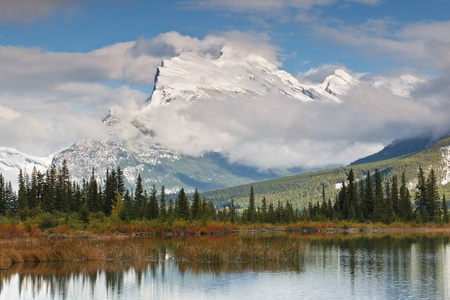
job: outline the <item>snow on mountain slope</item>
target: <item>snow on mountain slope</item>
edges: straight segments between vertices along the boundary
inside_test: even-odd
[[[178,56],[168,60],[164,60],[158,69],[155,78],[155,86],[151,98],[151,105],[158,105],[167,104],[178,99],[189,101],[212,98],[221,99],[228,97],[255,97],[269,95],[284,95],[305,102],[316,100],[320,100],[340,102],[339,96],[343,95],[350,87],[358,82],[343,70],[337,70],[335,74],[330,76],[321,85],[309,85],[300,83],[297,79],[287,72],[280,70],[261,56],[243,54],[236,50],[229,47],[223,47],[220,57],[203,57],[193,52],[182,53]]]
[[[368,84],[376,88],[385,88],[391,91],[394,95],[399,96],[405,98],[410,98],[412,93],[420,84],[425,82],[425,80],[409,74],[405,74],[398,76],[380,76],[382,75],[370,76],[367,80]]]
[[[21,169],[25,172],[31,173],[34,167],[41,172],[45,172],[50,165],[53,157],[53,154],[46,157],[38,157],[29,155],[12,148],[0,147],[0,173],[3,174],[7,181],[11,181],[15,186],[17,179],[20,169]]]

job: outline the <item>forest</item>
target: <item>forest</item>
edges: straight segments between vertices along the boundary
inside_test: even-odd
[[[441,223],[449,223],[448,210],[444,195],[440,198],[436,176],[432,168],[427,177],[419,166],[415,191],[412,196],[403,172],[399,181],[396,175],[383,183],[378,169],[372,175],[368,170],[366,176],[357,182],[353,170],[350,170],[347,180],[342,182],[340,190],[334,198],[327,197],[323,186],[321,200],[315,203],[311,202],[305,207],[294,207],[289,200],[284,201],[268,202],[264,196],[257,204],[254,189],[250,186],[248,206],[237,208],[232,197],[225,205],[218,207],[212,202],[201,197],[197,190],[189,196],[182,187],[176,195],[166,195],[164,185],[158,190],[155,185],[148,191],[143,188],[143,180],[139,173],[132,191],[125,188],[123,171],[119,167],[114,170],[107,170],[104,182],[98,182],[94,168],[90,178],[79,183],[70,181],[69,171],[65,160],[59,169],[54,165],[43,174],[34,168],[30,176],[20,170],[18,177],[18,192],[14,191],[10,182],[7,184],[0,173],[0,223],[20,223],[31,224],[43,230],[63,225],[80,230],[86,229],[88,224],[104,222],[126,224],[146,221],[170,224],[177,221],[210,223],[217,222],[236,224],[288,224],[306,221],[321,222],[335,222],[344,220],[359,223],[373,223],[414,222],[420,224],[428,222]]]

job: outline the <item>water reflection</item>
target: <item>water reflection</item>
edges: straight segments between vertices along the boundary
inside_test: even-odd
[[[196,263],[162,259],[155,261],[113,261],[18,264],[7,270],[0,271],[0,299],[133,299],[226,299],[235,298],[258,299],[362,299],[450,299],[449,283],[450,277],[450,239],[448,235],[430,235],[335,236],[295,236],[302,240],[302,251],[303,255],[292,261],[256,261],[248,263]],[[169,240],[160,244],[160,258],[170,257],[173,243],[180,241]],[[269,238],[285,242],[288,237],[284,235]]]

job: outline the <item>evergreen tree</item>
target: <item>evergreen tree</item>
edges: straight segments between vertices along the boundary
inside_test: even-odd
[[[385,200],[383,194],[381,175],[378,170],[375,170],[375,203],[373,220],[376,222],[386,222],[386,205]]]
[[[136,182],[134,198],[134,206],[136,213],[137,217],[142,217],[144,214],[144,191],[141,176],[139,172]]]
[[[250,191],[249,203],[247,211],[247,219],[250,223],[256,221],[254,220],[255,210],[255,205],[254,190],[252,185]]]
[[[392,203],[390,183],[388,182],[386,182],[386,189],[385,187],[386,194],[386,198],[385,221],[383,221],[387,224],[389,224],[395,221],[396,217],[393,207]]]
[[[442,221],[447,224],[448,222],[449,224],[448,208],[445,197],[445,195],[443,195],[442,202],[442,210],[443,214],[442,215]]]
[[[128,221],[135,218],[135,212],[133,203],[132,198],[133,198],[128,190],[126,190],[125,195],[123,199],[123,204],[119,212],[119,218],[124,221]]]
[[[416,215],[419,211],[426,210],[427,210],[427,187],[425,179],[425,176],[422,167],[419,167],[419,171],[417,177],[418,181],[416,187],[415,199],[416,207]],[[423,221],[427,221],[429,220],[425,220]]]
[[[358,201],[357,188],[357,183],[356,185],[353,169],[350,169],[348,177],[348,186],[347,191],[348,195],[347,196],[348,206],[349,212],[352,206],[353,208],[353,213],[348,212],[350,217],[350,214],[357,216],[354,213],[354,211],[359,209]],[[355,218],[351,218],[351,219],[356,220],[356,216]]]
[[[178,204],[178,218],[180,218],[189,219],[190,213],[189,205],[187,197],[185,193],[184,188],[183,188],[179,191],[177,200]]]
[[[170,198],[169,200],[167,212],[167,218],[169,219],[173,219],[175,215],[174,204],[172,199]]]
[[[113,204],[113,202],[115,202],[117,198],[117,180],[115,171],[113,170],[112,169],[111,174],[107,168],[105,182],[105,186],[103,204],[103,212],[108,216],[110,215],[112,210]]]
[[[125,191],[124,176],[123,172],[120,167],[117,167],[116,178],[116,192],[120,193],[122,197],[125,195]]]
[[[5,181],[3,176],[0,172],[0,215],[6,215],[8,208],[8,206]]]
[[[408,222],[412,221],[413,215],[413,211],[412,207],[410,194],[408,189],[406,185],[406,177],[404,171],[402,174],[402,183],[400,188],[399,209],[399,216],[402,221],[404,221]]]
[[[364,199],[363,210],[364,218],[367,220],[373,220],[373,218],[375,203],[373,189],[373,185],[369,171],[367,171],[366,183],[365,186],[366,190]]]
[[[267,201],[265,197],[263,197],[262,202],[262,208],[261,210],[262,216],[261,218],[262,222],[267,222],[267,212],[268,214],[267,209],[268,209],[267,205]]]
[[[276,217],[274,207],[272,203],[272,202],[269,203],[268,214],[268,222],[272,224],[275,224],[276,221]]]
[[[191,217],[193,220],[197,220],[200,219],[201,213],[201,201],[199,193],[197,189],[195,189],[195,190],[192,202],[191,213]]]
[[[234,203],[234,199],[231,200],[230,218],[230,222],[234,224],[236,221],[237,216]]]
[[[439,213],[439,195],[436,175],[433,169],[431,169],[426,183],[426,206],[427,212],[430,218],[430,220],[438,221]]]
[[[153,184],[150,197],[148,213],[148,218],[151,219],[157,219],[159,216],[159,208],[157,198],[157,190],[155,184]]]
[[[160,213],[159,215],[160,219],[164,221],[167,217],[166,200],[166,198],[165,189],[164,184],[161,188],[160,204],[159,209]]]
[[[97,181],[95,175],[95,171],[93,167],[91,176],[89,180],[88,186],[87,203],[88,203],[87,208],[88,208],[90,212],[97,212],[101,211],[101,204],[99,194],[99,189],[97,183]]]
[[[23,169],[20,169],[18,179],[18,184],[19,188],[18,193],[18,207],[19,211],[26,210],[24,209],[29,209],[28,197],[27,193],[27,189],[26,184],[22,170]]]
[[[393,211],[396,216],[399,216],[400,206],[399,201],[399,197],[398,180],[397,175],[394,175],[392,178],[392,185],[390,197],[391,202]]]

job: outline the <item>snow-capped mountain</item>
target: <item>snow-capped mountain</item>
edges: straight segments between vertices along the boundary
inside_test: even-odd
[[[278,68],[261,56],[244,54],[229,47],[224,47],[219,57],[205,57],[193,52],[182,53],[178,56],[168,60],[164,60],[156,73],[154,90],[149,100],[152,105],[168,104],[175,100],[194,101],[204,99],[223,99],[227,97],[237,97],[241,98],[284,95],[303,102],[318,100],[340,102],[340,96],[344,95],[350,87],[355,85],[359,82],[343,70],[337,70],[334,75],[329,76],[322,84],[316,85],[303,84],[290,74]]]
[[[29,155],[12,148],[0,147],[0,171],[8,181],[10,180],[14,184],[16,184],[18,175],[21,168],[25,172],[31,173],[35,166],[37,171],[44,172],[47,170],[51,163],[53,156],[53,154],[47,157],[38,157]]]
[[[101,184],[107,169],[116,169],[119,165],[124,173],[129,187],[133,186],[139,172],[144,179],[147,189],[153,184],[160,185],[164,184],[168,192],[175,192],[183,186],[189,190],[196,188],[203,190],[241,184],[311,170],[311,169],[279,171],[260,170],[256,168],[230,163],[226,158],[226,153],[210,152],[197,156],[189,156],[155,143],[153,137],[158,135],[146,119],[147,111],[169,105],[175,101],[193,102],[198,101],[237,99],[244,101],[249,98],[268,97],[275,100],[282,95],[300,103],[316,101],[339,103],[350,90],[363,82],[359,79],[354,77],[342,69],[337,69],[320,84],[308,84],[302,83],[290,74],[277,68],[273,63],[258,55],[243,53],[226,45],[218,55],[184,52],[173,58],[164,60],[156,72],[153,93],[141,110],[123,114],[112,109],[103,122],[109,128],[110,138],[102,141],[84,140],[57,154],[52,161],[59,167],[63,160],[67,161],[72,179],[79,181],[90,178],[93,167]],[[125,128],[127,135],[119,134]]]

